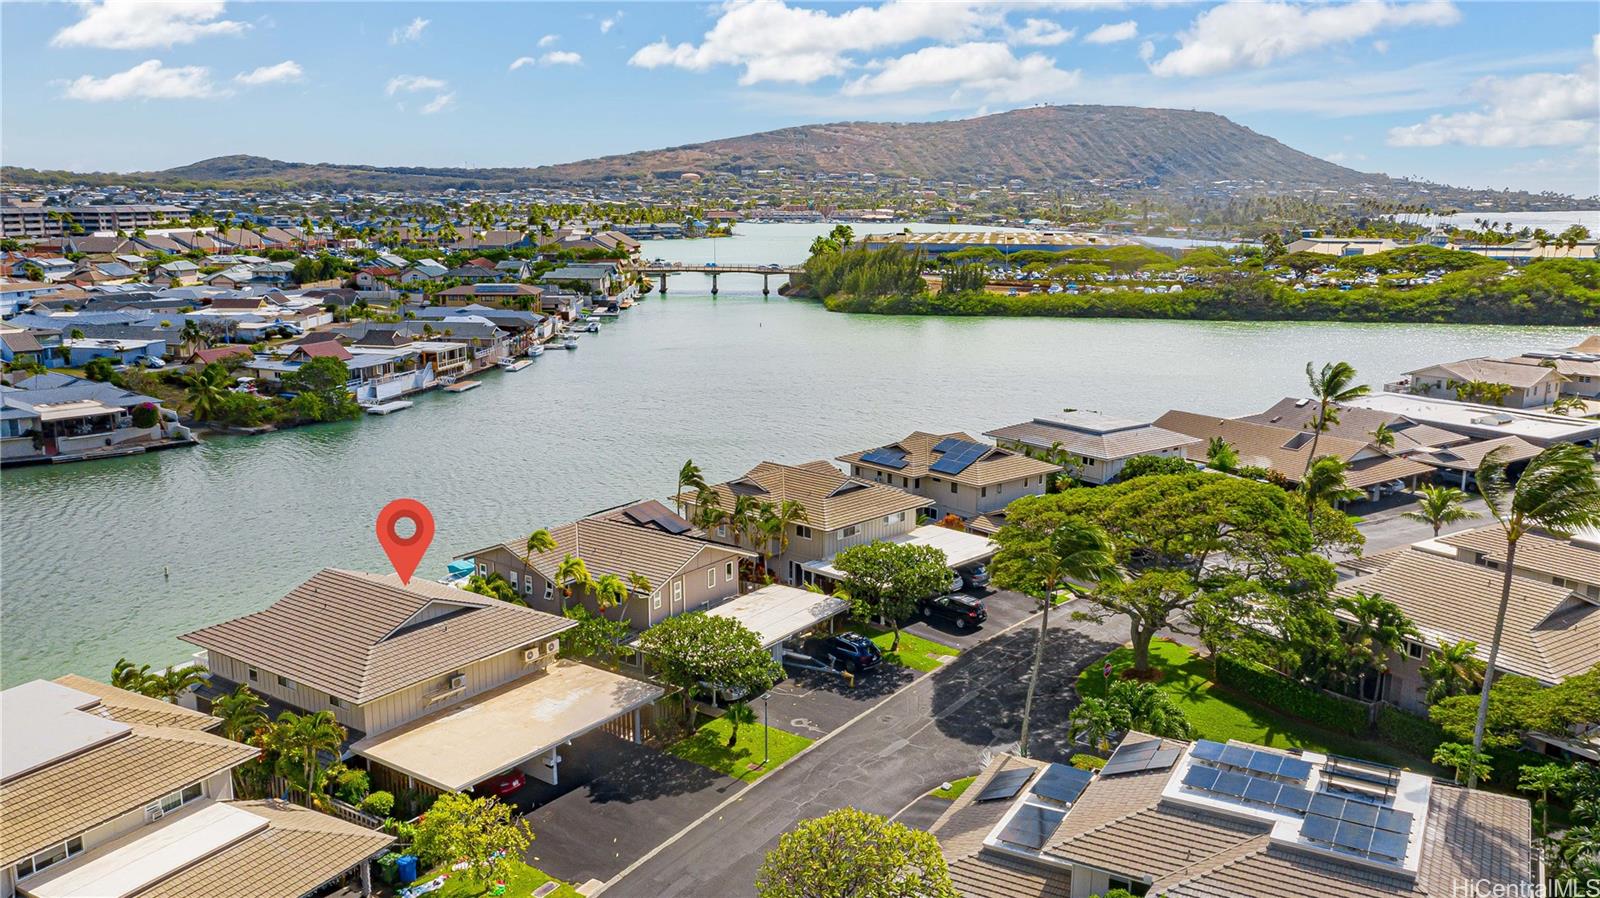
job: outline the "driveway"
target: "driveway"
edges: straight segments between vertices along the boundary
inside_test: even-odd
[[[907,668],[884,664],[859,679],[855,686],[850,686],[842,675],[834,672],[788,668],[789,678],[770,691],[766,711],[770,725],[814,740],[848,723],[863,712],[913,681],[919,674]],[[761,703],[751,705],[757,714],[762,713]]]
[[[691,823],[743,785],[700,765],[599,732],[588,734],[563,751],[573,760],[562,765],[563,781],[559,794],[554,794],[525,816],[536,837],[524,854],[527,862],[558,878],[580,884],[590,879],[607,880],[654,846]],[[591,758],[587,780],[578,772],[569,780],[566,769],[580,757]]]
[[[983,600],[988,616],[983,625],[977,628],[960,629],[942,620],[931,621],[917,617],[903,627],[903,631],[947,645],[966,650],[983,642],[1034,613],[1038,605],[1037,601],[1019,592],[1004,590],[971,589],[964,593]]]
[[[660,898],[749,895],[763,854],[796,822],[848,805],[885,816],[897,813],[940,782],[976,773],[988,755],[1014,746],[1037,630],[1023,627],[980,644],[950,664],[920,678],[875,709],[874,713],[750,786],[744,794],[674,840],[609,888],[605,895],[623,898]],[[1066,716],[1076,699],[1072,689],[1077,672],[1127,638],[1127,619],[1094,624],[1069,620],[1075,604],[1070,603],[1053,619],[1034,718],[1033,756],[1063,761],[1070,752]],[[925,818],[932,808],[917,808],[916,819]]]

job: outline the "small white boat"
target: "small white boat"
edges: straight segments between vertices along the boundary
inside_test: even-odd
[[[515,372],[522,370],[532,365],[532,360],[528,359],[501,358],[497,363],[503,370]]]
[[[574,350],[578,348],[578,340],[575,335],[569,334],[562,338],[562,348],[568,350]]]
[[[526,355],[530,358],[537,358],[543,355],[545,351],[545,347],[541,344],[534,344],[527,350]]]

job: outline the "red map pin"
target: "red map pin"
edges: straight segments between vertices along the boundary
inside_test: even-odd
[[[408,583],[430,544],[434,533],[434,520],[428,508],[416,499],[400,498],[389,503],[379,513],[376,524],[376,532],[380,543],[403,583]],[[402,520],[413,521],[414,531],[410,537],[401,537],[397,532],[397,525]]]

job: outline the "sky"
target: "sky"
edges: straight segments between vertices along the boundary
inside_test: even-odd
[[[796,0],[729,0],[723,3],[407,3],[86,0],[0,4],[0,162],[19,166],[87,171],[150,171],[235,152],[303,162],[447,166],[536,165],[683,144],[801,124],[843,120],[922,121],[973,117],[1041,103],[1155,106],[1213,111],[1305,152],[1360,170],[1475,187],[1600,195],[1600,3],[1343,0],[1312,4],[1257,0],[1220,2],[978,2],[801,3]]]

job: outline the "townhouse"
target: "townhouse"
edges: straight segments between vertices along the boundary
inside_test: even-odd
[[[1565,378],[1554,368],[1536,364],[1520,364],[1488,358],[1476,358],[1430,366],[1406,372],[1406,391],[1422,396],[1479,402],[1516,409],[1541,408],[1550,404],[1560,395]],[[1472,391],[1486,388],[1496,390],[1495,395],[1477,395]]]
[[[1142,422],[1106,416],[1096,412],[1075,411],[991,430],[985,434],[1002,446],[1046,456],[1060,452],[1073,459],[1069,472],[1074,479],[1093,484],[1104,484],[1115,480],[1128,460],[1136,456],[1183,457],[1186,450],[1198,444],[1197,438]]]
[[[328,711],[349,731],[348,762],[368,768],[375,788],[391,790],[463,791],[504,772],[518,768],[541,782],[556,784],[566,742],[599,728],[637,740],[642,736],[638,711],[661,697],[664,690],[645,682],[558,658],[561,634],[577,624],[563,617],[420,579],[404,583],[397,577],[326,568],[262,611],[189,633],[181,638],[203,649],[211,683],[200,692],[203,703],[245,684],[275,705],[303,711]]]
[[[219,894],[305,896],[351,880],[370,893],[369,861],[394,842],[391,836],[280,801],[234,801],[232,769],[256,758],[259,749],[217,735],[217,718],[75,676],[36,680],[0,692],[0,724],[7,735],[0,771],[0,895],[33,898],[161,898]]]
[[[965,520],[1001,510],[1017,498],[1029,495],[1041,495],[1046,491],[1048,478],[1061,470],[1060,466],[1030,457],[1022,452],[985,444],[962,432],[937,434],[918,431],[894,443],[841,456],[837,460],[846,465],[851,475],[890,485],[927,499],[935,517],[954,515]]]

